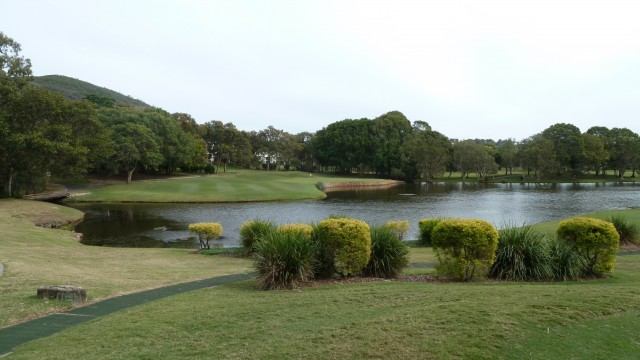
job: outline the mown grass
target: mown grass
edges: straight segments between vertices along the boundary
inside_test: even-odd
[[[82,213],[74,209],[41,202],[18,200],[0,200],[0,262],[4,267],[4,274],[0,278],[0,327],[50,312],[70,307],[69,303],[42,300],[35,298],[37,286],[67,284],[83,287],[87,290],[90,301],[125,293],[171,284],[221,275],[251,271],[250,260],[231,257],[212,257],[200,256],[187,249],[136,249],[93,247],[80,244],[73,233],[64,230],[48,229],[32,225],[36,223],[63,223],[75,221],[82,217]]]
[[[498,282],[450,283],[384,282],[322,285],[297,291],[256,292],[252,281],[196,291],[161,300],[76,326],[51,337],[19,346],[9,359],[54,358],[226,358],[306,358],[323,359],[346,358],[421,359],[472,358],[476,359],[525,358],[545,359],[590,358],[593,352],[599,358],[633,359],[640,350],[637,337],[640,329],[636,318],[640,311],[640,254],[620,257],[616,276],[607,279],[567,283],[520,283]],[[50,351],[54,348],[65,349],[58,355]]]
[[[294,291],[259,292],[252,281],[195,291],[152,302],[78,325],[52,336],[19,346],[7,359],[60,358],[157,358],[162,359],[185,358],[367,358],[438,359],[461,358],[498,359],[635,358],[640,351],[640,321],[640,253],[619,255],[613,276],[596,280],[572,282],[512,282],[434,283],[389,281],[325,284]],[[30,205],[43,206],[52,217],[60,212],[72,219],[78,215],[74,211],[46,204],[11,200],[0,202],[0,231],[9,231],[10,242],[0,241],[0,260],[8,270],[0,280],[0,308],[2,313],[18,311],[33,316],[57,307],[34,298],[35,284],[41,281],[76,281],[93,291],[111,294],[149,287],[224,273],[247,271],[249,263],[239,258],[196,256],[184,250],[156,249],[112,249],[87,247],[76,243],[68,232],[34,227],[28,219],[40,216],[43,210]],[[431,248],[411,248],[409,274],[431,273],[432,269],[414,265],[435,263]],[[613,212],[640,222],[640,210]],[[555,222],[536,225],[536,229],[555,232]],[[15,303],[29,303],[33,308],[25,312]],[[601,219],[610,216],[612,212],[589,213]]]
[[[367,181],[372,179],[358,179],[293,171],[289,172],[281,171],[263,171],[238,169],[224,173],[212,175],[136,181],[128,184],[109,185],[78,190],[79,195],[73,197],[68,201],[85,202],[230,202],[314,199],[324,198],[325,194],[315,186],[320,182],[342,182]]]

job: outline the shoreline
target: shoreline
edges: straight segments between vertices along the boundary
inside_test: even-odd
[[[317,188],[325,193],[333,192],[337,191],[356,190],[375,190],[391,188],[405,183],[403,181],[395,180],[377,180],[375,181],[364,181],[342,182],[336,182],[318,183]]]

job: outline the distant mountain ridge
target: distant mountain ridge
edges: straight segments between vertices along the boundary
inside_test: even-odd
[[[88,82],[61,75],[48,75],[44,76],[37,76],[33,78],[32,84],[50,91],[61,93],[67,98],[77,100],[85,98],[88,95],[93,94],[114,99],[118,105],[127,105],[139,107],[149,107],[151,106],[142,101],[109,89],[92,84]]]

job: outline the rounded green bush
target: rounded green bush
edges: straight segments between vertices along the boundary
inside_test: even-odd
[[[320,276],[326,277],[336,273],[345,276],[353,275],[359,273],[369,262],[371,251],[371,240],[370,229],[367,223],[359,220],[344,218],[337,219],[327,219],[319,222],[313,235],[314,239],[318,242],[320,250],[320,259],[321,265]]]
[[[470,219],[448,219],[440,221],[433,229],[431,241],[439,261],[436,270],[441,274],[455,279],[468,281],[475,277],[484,275],[494,261],[498,244],[499,234],[495,227],[484,220]]]
[[[401,273],[403,269],[407,267],[409,260],[408,256],[409,250],[408,246],[401,240],[393,230],[386,226],[380,227],[371,227],[371,254],[369,262],[362,272],[365,276],[388,278],[392,278],[397,276]]]
[[[209,241],[218,238],[222,235],[223,229],[220,223],[207,223],[203,222],[199,223],[190,224],[188,230],[197,234],[199,239],[199,245],[200,249],[210,249]]]
[[[583,217],[578,217],[561,221],[557,230],[558,237],[564,241],[576,251],[581,258],[585,276],[599,276],[612,271],[614,267],[616,255],[619,249],[620,241],[620,237],[614,225],[610,222],[593,218]]]
[[[260,220],[244,222],[240,228],[240,238],[242,246],[245,252],[249,254],[253,253],[256,242],[257,243],[271,234],[276,231],[276,226],[273,222]]]
[[[316,252],[314,244],[307,235],[299,232],[274,232],[261,241],[257,242],[254,249],[254,264],[259,274],[257,280],[258,287],[263,290],[286,289],[291,289],[296,288],[299,284],[312,278],[316,264],[315,256]]]
[[[431,240],[433,228],[444,219],[437,218],[426,218],[428,219],[423,219],[419,221],[418,226],[419,224],[419,243],[424,246],[431,246],[432,244]]]

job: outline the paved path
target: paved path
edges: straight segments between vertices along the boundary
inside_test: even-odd
[[[155,300],[185,292],[246,280],[256,275],[246,273],[222,276],[174,285],[112,298],[108,299],[85,306],[72,309],[63,313],[57,313],[4,328],[0,329],[0,357],[10,353],[13,348],[17,346],[33,340],[49,336],[77,324],[127,308],[143,304]]]

